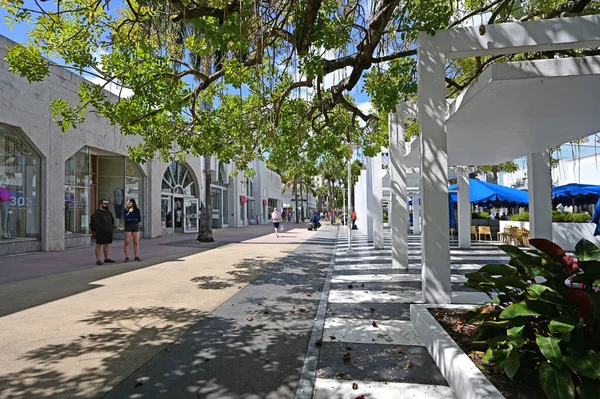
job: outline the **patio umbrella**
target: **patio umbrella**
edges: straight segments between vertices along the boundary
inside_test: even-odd
[[[476,205],[490,205],[488,204],[507,206],[524,205],[528,205],[529,201],[528,192],[474,179],[470,179],[470,202]],[[453,191],[450,195],[453,202],[457,202],[458,193]],[[457,184],[449,186],[449,190],[458,190],[458,185]]]

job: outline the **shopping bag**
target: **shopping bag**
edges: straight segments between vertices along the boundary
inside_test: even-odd
[[[279,231],[282,232],[284,231],[284,226],[282,225],[279,226]]]

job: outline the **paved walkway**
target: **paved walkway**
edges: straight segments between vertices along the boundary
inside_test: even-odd
[[[385,249],[375,251],[361,234],[353,238],[354,253],[346,253],[347,239],[345,228],[326,225],[316,233],[300,228],[287,231],[278,240],[267,225],[223,231],[219,244],[196,244],[193,237],[182,236],[143,241],[145,253],[158,255],[140,262],[97,267],[80,261],[89,258],[90,248],[51,254],[35,254],[10,258],[29,271],[19,274],[14,263],[0,260],[0,269],[9,268],[20,277],[0,285],[0,399],[57,398],[116,398],[298,399],[411,398],[450,398],[454,395],[409,322],[410,304],[421,301],[420,260],[420,238],[412,235],[409,240],[410,271],[400,272],[391,268],[390,231],[385,229]],[[481,294],[463,289],[464,274],[478,269],[483,264],[509,260],[494,245],[477,244],[469,251],[452,248],[453,301],[460,304],[485,300]]]
[[[253,358],[252,346],[267,345],[260,353],[263,365],[269,356],[270,346],[275,345],[274,352],[285,350],[284,342],[275,344],[267,334],[255,334],[253,329],[260,326],[266,331],[289,334],[289,338],[305,350],[314,314],[308,292],[318,297],[320,257],[311,247],[322,245],[320,236],[335,233],[337,226],[316,234],[301,227],[287,231],[277,239],[268,226],[256,226],[245,232],[256,237],[239,242],[211,244],[208,251],[198,247],[193,237],[174,237],[143,241],[144,261],[97,266],[89,264],[90,248],[54,253],[43,253],[2,259],[0,269],[20,267],[29,271],[20,275],[19,280],[0,285],[0,398],[94,398],[102,396],[159,353],[169,353],[172,343],[200,321],[208,323],[207,335],[226,341],[227,352],[208,347],[202,358],[211,370],[219,361],[209,361],[218,358],[231,370],[228,379],[220,375],[210,382],[211,389],[226,390],[240,378],[235,371],[241,357]],[[270,323],[260,322],[261,299],[225,305],[238,316],[226,321],[215,309],[240,293],[256,291],[257,299],[270,289],[273,296]],[[306,342],[297,339],[293,323],[306,324]],[[270,270],[271,285],[256,283],[257,275],[264,281],[266,269]],[[309,270],[294,255],[301,245]],[[229,238],[238,241],[245,231],[232,229]],[[292,359],[287,358],[280,369],[275,362],[270,368],[287,371]],[[289,384],[297,383],[297,374],[288,373]],[[249,385],[239,385],[237,392],[251,391]],[[251,324],[245,318],[252,314],[258,321]],[[265,386],[262,377],[256,374],[257,385]],[[159,392],[157,385],[152,385],[152,398]],[[122,385],[139,389],[139,383]],[[302,365],[302,358],[296,358],[298,370]],[[250,363],[247,373],[258,368]],[[285,265],[278,263],[283,259],[291,259]],[[291,314],[292,306],[297,306],[297,313]],[[201,370],[194,364],[190,370]],[[170,398],[182,397],[177,395],[165,395]],[[222,324],[215,325],[215,316]],[[212,397],[226,398],[219,393]],[[152,253],[160,257],[147,258]]]
[[[413,329],[410,320],[410,304],[421,302],[420,236],[409,237],[409,272],[401,272],[391,268],[391,244],[390,229],[385,229],[384,250],[374,250],[363,235],[356,235],[353,239],[353,253],[347,254],[347,229],[340,229],[331,277],[322,332],[314,337],[322,340],[322,346],[318,346],[307,356],[303,377],[306,384],[298,391],[298,398],[331,399],[364,398],[376,399],[395,398],[452,398],[453,394],[430,355]],[[461,250],[451,247],[453,303],[478,303],[487,300],[486,295],[463,288],[464,274],[476,270],[484,264],[494,262],[507,262],[508,258],[493,245],[478,243],[470,250]],[[316,376],[312,387],[309,379]]]

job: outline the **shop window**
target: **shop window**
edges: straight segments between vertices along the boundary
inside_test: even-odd
[[[89,213],[90,189],[90,154],[89,149],[84,148],[68,159],[65,163],[65,191],[64,195],[65,229],[65,234],[85,234],[89,232],[89,225],[90,217]]]
[[[0,226],[3,233],[0,237],[4,240],[22,237],[39,237],[40,229],[40,215],[41,193],[40,189],[41,159],[30,146],[20,139],[20,133],[14,128],[4,125],[0,125]]]

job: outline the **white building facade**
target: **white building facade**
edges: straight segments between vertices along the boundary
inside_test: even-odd
[[[198,233],[199,216],[204,208],[204,163],[202,157],[191,157],[170,163],[152,160],[142,164],[135,163],[128,158],[128,146],[134,146],[142,142],[140,137],[122,135],[119,129],[93,113],[87,113],[85,122],[65,133],[60,130],[53,119],[48,104],[57,97],[76,103],[77,86],[84,79],[62,68],[52,67],[50,75],[44,81],[31,84],[9,72],[5,58],[7,46],[16,44],[0,35],[0,82],[2,105],[0,112],[0,228],[0,255],[40,251],[55,251],[90,244],[89,222],[101,199],[107,199],[115,219],[115,233],[117,238],[125,227],[121,216],[127,199],[135,199],[142,213],[142,235],[147,238],[179,233]],[[251,224],[250,220],[266,221],[269,203],[280,202],[281,178],[266,168],[263,162],[255,161],[256,176],[250,179],[230,176],[234,166],[221,163],[213,157],[211,163],[212,184],[210,188],[214,227],[239,227]]]

